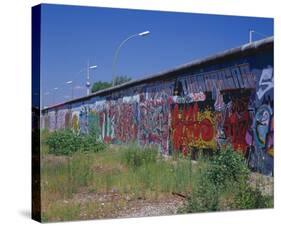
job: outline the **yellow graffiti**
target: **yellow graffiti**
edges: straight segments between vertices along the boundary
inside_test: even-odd
[[[215,150],[216,146],[214,126],[215,124],[214,116],[212,112],[208,110],[207,111],[201,112],[198,113],[198,121],[201,122],[204,120],[208,120],[211,123],[212,127],[209,127],[209,128],[201,126],[201,135],[200,135],[198,140],[193,139],[191,143],[188,145],[198,148],[209,148]],[[203,140],[202,137],[202,133],[204,133],[208,131],[205,130],[213,130],[208,132],[212,132],[213,136],[213,138],[209,141]]]
[[[75,130],[73,131],[77,133],[79,130],[79,125],[78,118],[76,114],[74,114],[72,118],[72,129]]]
[[[172,134],[173,144],[176,149],[180,149],[183,147],[204,149],[206,148],[215,150],[216,146],[215,133],[215,120],[213,114],[210,110],[206,109],[206,110],[202,112],[198,111],[198,107],[196,105],[190,109],[179,110],[175,107],[172,118],[172,127],[173,129]]]

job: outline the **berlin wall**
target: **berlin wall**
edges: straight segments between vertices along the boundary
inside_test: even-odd
[[[101,140],[107,143],[114,143],[118,144],[132,142],[136,142],[140,145],[155,144],[164,155],[168,155],[175,151],[204,150],[213,151],[229,145],[236,151],[244,154],[251,167],[267,175],[273,175],[273,145],[274,123],[273,88],[273,36],[266,39],[229,50],[201,60],[188,63],[177,68],[95,93],[89,96],[63,103],[43,110],[41,116],[41,127],[52,131],[62,129],[71,129],[75,132],[83,134],[93,131],[97,132]]]

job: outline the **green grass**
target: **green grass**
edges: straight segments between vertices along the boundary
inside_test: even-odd
[[[190,167],[191,161],[187,159],[182,159],[177,162],[170,160],[163,160],[158,154],[156,150],[151,148],[143,150],[134,146],[117,148],[112,148],[104,152],[92,153],[77,152],[71,156],[59,156],[48,154],[47,146],[44,146],[41,172],[42,180],[42,190],[43,218],[48,220],[67,219],[72,218],[68,215],[73,213],[73,219],[76,219],[77,215],[76,211],[72,211],[64,218],[59,216],[63,215],[62,211],[55,212],[58,205],[58,200],[70,200],[74,198],[74,195],[84,190],[89,193],[101,194],[108,193],[113,191],[123,195],[128,194],[132,200],[140,198],[153,200],[157,200],[159,197],[172,192],[176,192],[184,194],[188,192],[194,180],[195,170],[191,176]],[[138,166],[132,165],[132,159],[138,162]],[[64,209],[65,204],[60,207]]]
[[[236,183],[232,183],[237,177],[232,175],[237,171],[243,174],[245,169],[239,169],[239,164],[243,164],[239,156],[231,157],[231,153],[226,153],[225,157],[216,157],[212,160],[201,157],[195,162],[189,158],[163,159],[155,148],[149,147],[142,149],[135,145],[108,147],[106,151],[100,152],[76,152],[69,156],[60,156],[49,154],[48,147],[43,143],[42,148],[41,188],[42,196],[42,217],[44,221],[71,220],[92,218],[117,217],[119,211],[130,204],[123,198],[128,195],[131,200],[144,199],[154,201],[173,192],[179,193],[187,196],[186,204],[179,211],[180,213],[235,209],[269,207],[273,205],[272,197],[265,197],[240,181]],[[82,201],[76,196],[79,194],[83,194],[101,197],[105,194],[116,194],[119,198],[114,201],[105,201],[101,207],[102,202],[98,199]],[[221,164],[225,165],[226,163],[230,164],[231,171],[225,170],[223,174],[219,173],[221,169]],[[226,186],[219,186],[212,181],[219,175],[219,183]],[[257,199],[263,200],[257,203]],[[246,191],[242,195],[241,191]]]

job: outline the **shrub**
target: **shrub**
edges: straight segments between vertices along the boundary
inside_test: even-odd
[[[80,150],[84,152],[90,152],[88,151],[97,152],[104,150],[106,146],[105,144],[99,141],[97,141],[96,137],[91,135],[80,135]]]
[[[55,131],[49,134],[49,135],[47,138],[46,142],[49,147],[50,154],[51,153],[56,154],[60,154],[67,155],[78,150],[79,148],[79,136],[73,133],[69,130],[62,130],[60,131]]]
[[[249,176],[249,172],[250,172],[245,162],[244,158],[240,153],[236,152],[230,148],[229,147],[224,150],[220,150],[211,160],[208,168],[206,174],[207,179],[217,186],[225,186],[228,181],[238,181],[245,180]]]
[[[267,195],[262,195],[261,191],[257,188],[252,187],[246,183],[241,183],[243,184],[239,184],[238,189],[236,189],[234,200],[235,207],[239,209],[247,209],[264,208],[268,208],[273,207],[273,199],[271,196]]]
[[[187,195],[187,197],[184,206],[177,211],[180,213],[200,212],[209,211],[224,210],[229,208],[242,209],[264,208],[272,206],[272,197],[262,195],[259,189],[251,187],[248,182],[249,171],[242,155],[229,148],[222,150],[214,155],[213,157],[209,162],[207,167],[203,169],[197,183],[191,193]],[[230,197],[230,200],[224,199],[224,196]]]
[[[98,141],[97,141],[95,137],[90,135],[81,135],[74,133],[70,130],[61,130],[50,133],[46,139],[46,143],[49,147],[49,152],[58,155],[68,155],[78,151],[86,152],[91,151],[97,152],[105,149],[105,145]]]
[[[184,206],[178,209],[178,213],[191,213],[198,212],[215,211],[219,209],[219,191],[216,186],[215,184],[211,183],[212,182],[205,177],[206,176],[201,175],[199,181],[193,189],[187,196],[185,201]]]

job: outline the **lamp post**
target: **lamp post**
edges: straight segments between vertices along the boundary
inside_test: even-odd
[[[65,83],[71,85],[71,99],[73,99],[74,95],[73,82],[72,80],[68,81]]]
[[[268,35],[264,34],[252,29],[250,29],[249,32],[249,43],[251,44],[253,41],[253,35],[254,33],[263,37],[268,37]]]
[[[252,35],[255,31],[251,29],[249,31],[249,43],[252,43]]]
[[[87,80],[86,81],[87,95],[91,94],[90,93],[90,89],[91,85],[90,78],[90,69],[96,69],[97,67],[97,65],[94,65],[90,66],[88,61],[87,70]]]
[[[138,33],[130,36],[121,42],[117,48],[115,52],[113,61],[112,70],[112,82],[113,82],[112,86],[115,86],[115,69],[117,60],[119,53],[119,52],[121,48],[126,42],[135,37],[140,37],[138,36],[142,37],[147,35],[150,34],[150,31],[143,31],[145,32]]]

